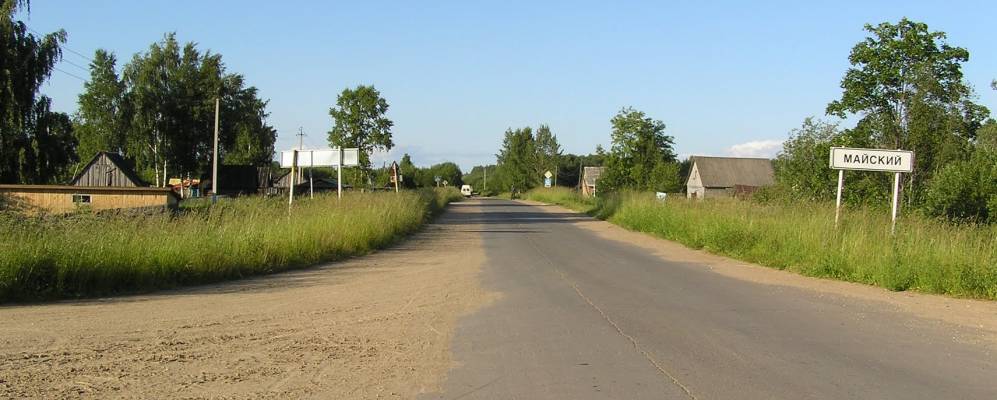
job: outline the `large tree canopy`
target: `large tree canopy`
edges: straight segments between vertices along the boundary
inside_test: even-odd
[[[329,143],[334,146],[353,147],[358,148],[360,153],[360,172],[367,175],[371,168],[370,156],[373,151],[386,151],[391,149],[393,145],[391,129],[393,125],[392,121],[386,117],[389,106],[387,102],[373,86],[358,85],[355,89],[346,88],[337,97],[336,106],[329,108],[329,114],[334,120],[334,125],[328,135]]]
[[[256,88],[246,86],[243,76],[226,72],[221,55],[198,50],[195,43],[180,44],[171,32],[162,41],[152,44],[146,52],[135,55],[118,76],[114,55],[104,50],[96,50],[91,68],[91,76],[79,98],[79,110],[76,116],[76,134],[80,142],[81,159],[87,160],[97,151],[118,152],[134,163],[140,175],[158,185],[164,185],[170,176],[198,175],[207,171],[212,157],[214,126],[215,98],[220,99],[220,161],[226,164],[267,165],[273,156],[276,131],[266,123],[266,101],[260,99]]]
[[[605,164],[606,169],[600,180],[600,185],[610,190],[631,189],[647,191],[674,191],[679,189],[678,164],[676,163],[672,137],[664,134],[665,124],[661,121],[650,118],[643,112],[629,107],[620,110],[618,114],[612,118],[612,145]]]
[[[493,181],[498,189],[502,191],[508,190],[514,194],[525,191],[535,186],[539,179],[535,165],[536,157],[536,146],[532,129],[528,127],[517,129],[507,129],[504,135],[502,147],[497,157],[499,174]]]
[[[66,33],[62,30],[39,37],[31,34],[24,23],[13,19],[16,12],[27,7],[29,2],[25,0],[0,0],[0,86],[0,183],[51,183],[66,177],[69,165],[75,161],[75,141],[72,136],[72,126],[67,122],[68,116],[50,111],[51,100],[38,94],[41,86],[50,75],[55,65],[61,58],[61,45],[66,41]]]
[[[882,148],[914,150],[917,155],[915,170],[907,179],[908,202],[915,202],[921,193],[913,187],[912,182],[928,180],[938,167],[967,157],[970,145],[989,113],[987,109],[972,102],[973,90],[963,81],[962,64],[970,58],[966,49],[949,45],[943,32],[930,31],[927,25],[904,18],[895,24],[886,22],[875,26],[865,25],[870,36],[854,46],[849,57],[851,65],[841,82],[843,92],[841,98],[830,103],[826,110],[828,114],[843,117],[853,113],[859,116],[859,123],[848,133],[856,138],[864,136],[869,145]]]

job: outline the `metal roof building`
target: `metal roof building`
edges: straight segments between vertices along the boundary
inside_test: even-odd
[[[771,160],[760,158],[739,158],[694,156],[690,158],[692,164],[687,182],[687,197],[694,198],[719,197],[731,197],[737,192],[745,192],[749,193],[760,187],[774,184],[774,168]]]

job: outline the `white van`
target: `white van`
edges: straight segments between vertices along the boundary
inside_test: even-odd
[[[472,195],[472,187],[469,185],[464,184],[466,185],[462,185],[461,190],[462,195],[465,197],[470,198]]]

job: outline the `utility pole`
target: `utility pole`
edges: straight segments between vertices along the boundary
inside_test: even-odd
[[[298,136],[299,140],[299,143],[298,150],[303,150],[303,138],[305,135],[303,132],[303,128],[299,126],[299,133],[295,136]],[[300,182],[304,181],[303,180],[303,170],[299,168],[298,171],[299,175],[297,180]]]
[[[484,176],[482,193],[487,190],[487,165],[485,165],[484,168]]]
[[[216,96],[216,102],[214,132],[213,157],[212,174],[212,203],[217,202],[218,180],[218,150],[219,122],[220,98]]]

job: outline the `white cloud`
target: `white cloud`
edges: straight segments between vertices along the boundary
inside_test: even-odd
[[[734,157],[756,157],[773,158],[782,147],[783,142],[779,140],[756,140],[734,145],[726,149],[727,154]]]

